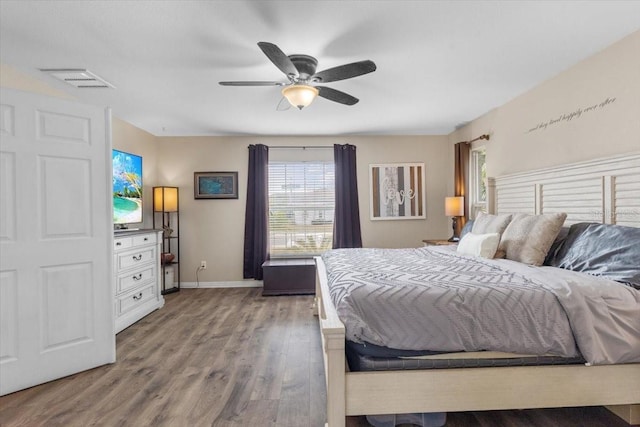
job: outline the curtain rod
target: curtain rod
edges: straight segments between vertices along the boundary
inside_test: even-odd
[[[320,146],[267,146],[271,149],[304,149],[302,150],[309,149],[332,149],[334,145],[324,145]]]
[[[473,142],[480,140],[488,140],[490,139],[490,135],[488,134],[484,134],[480,136],[469,141],[464,141],[462,142],[466,144],[470,144]]]

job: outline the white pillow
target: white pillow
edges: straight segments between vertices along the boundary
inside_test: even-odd
[[[457,248],[457,252],[469,255],[478,256],[486,258],[493,258],[500,242],[500,233],[475,234],[469,231],[459,242]]]

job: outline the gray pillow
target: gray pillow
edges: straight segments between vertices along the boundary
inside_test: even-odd
[[[500,242],[499,250],[505,251],[507,259],[524,263],[536,266],[542,265],[549,250],[560,230],[566,218],[566,213],[556,213],[552,214],[533,215],[523,214],[515,214],[503,233]]]
[[[468,233],[472,231],[474,220],[468,220],[462,229],[460,235],[460,239],[461,239]]]
[[[560,230],[549,250],[542,265],[548,266],[552,265],[553,260],[567,237],[570,229],[568,226],[563,226]]]
[[[630,284],[640,289],[640,228],[628,227],[616,225],[589,223],[578,223],[571,226],[567,237],[551,260],[550,265],[557,267],[604,277],[612,280]]]

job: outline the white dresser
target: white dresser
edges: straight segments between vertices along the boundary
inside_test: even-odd
[[[134,323],[153,311],[160,308],[164,305],[164,299],[161,294],[160,259],[161,231],[151,230],[139,230],[135,231],[116,232],[114,239],[114,250],[115,308],[115,332],[117,333]]]

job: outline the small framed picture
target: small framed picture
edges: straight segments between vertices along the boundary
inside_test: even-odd
[[[238,172],[194,172],[194,199],[238,199]]]

